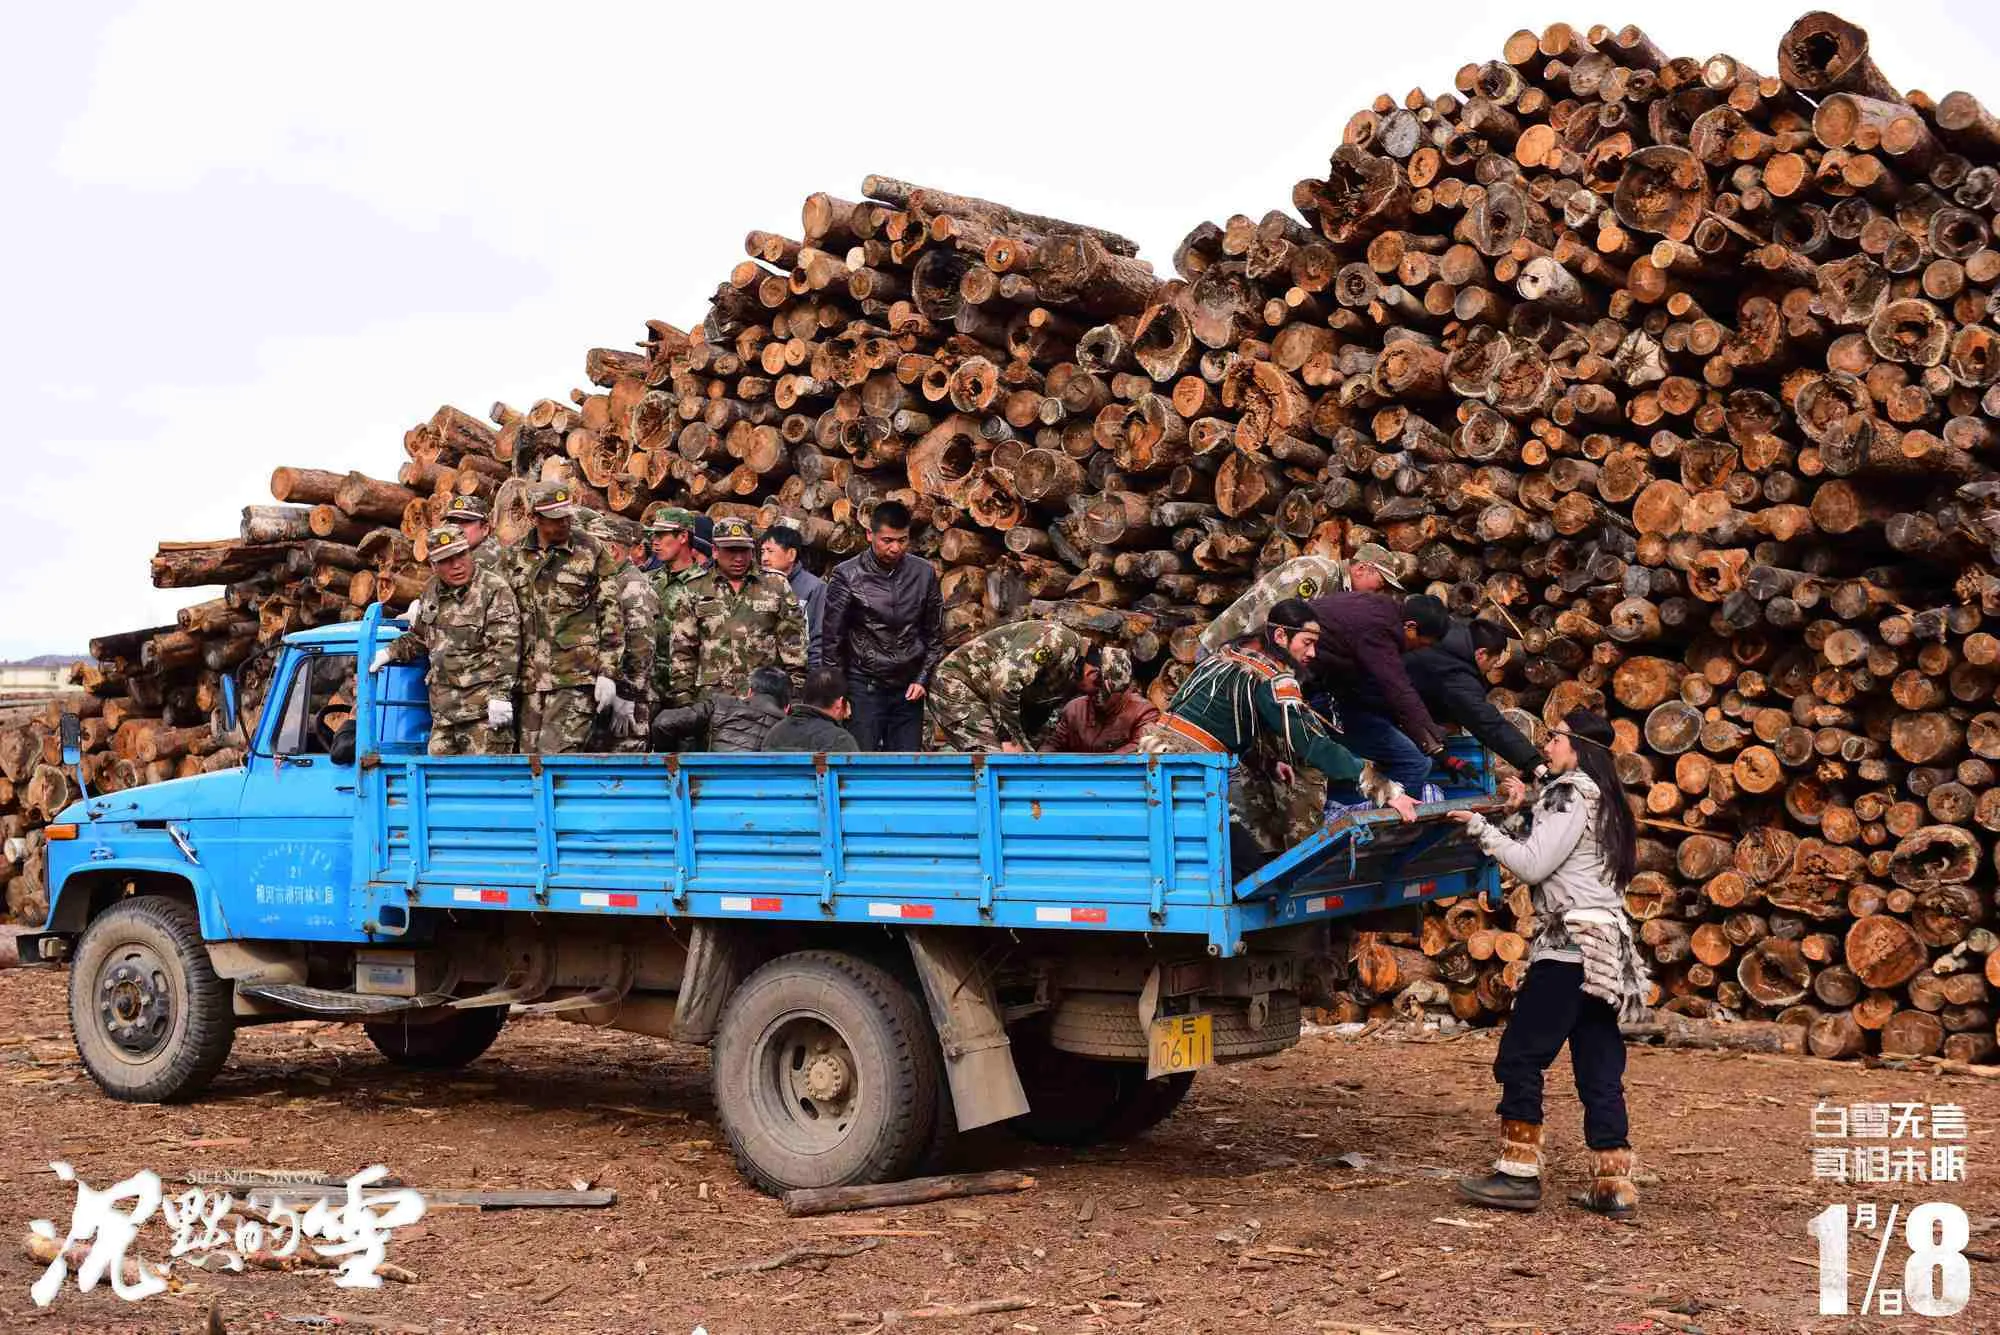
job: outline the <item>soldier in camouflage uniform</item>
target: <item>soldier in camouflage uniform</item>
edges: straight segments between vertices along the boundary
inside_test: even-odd
[[[514,696],[520,672],[521,618],[514,592],[496,568],[481,565],[461,529],[444,527],[428,534],[428,556],[434,572],[410,617],[410,630],[377,654],[370,670],[428,657],[427,681],[431,722],[428,751],[432,755],[482,755],[511,753],[514,741]]]
[[[595,714],[610,711],[618,697],[617,678],[622,662],[623,624],[615,594],[619,566],[607,549],[573,522],[577,504],[569,486],[546,483],[534,496],[535,532],[512,551],[512,579],[523,618],[521,750],[549,755],[582,750],[588,744]]]
[[[592,749],[610,752],[640,752],[647,749],[653,684],[656,628],[659,620],[659,600],[652,581],[637,567],[637,551],[615,542],[606,542],[619,566],[614,588],[622,625],[623,649],[616,677],[619,698],[609,716],[600,715],[593,730]]]
[[[1290,559],[1264,574],[1204,629],[1199,642],[1199,657],[1207,656],[1262,625],[1271,607],[1284,598],[1312,599],[1333,590],[1376,591],[1387,585],[1402,590],[1393,554],[1376,543],[1362,544],[1349,561],[1310,555]]]
[[[477,565],[506,574],[506,548],[496,539],[492,539],[488,507],[477,496],[456,495],[446,505],[442,523],[459,528],[464,534]]]
[[[655,598],[654,652],[649,700],[656,713],[668,701],[672,625],[681,616],[682,599],[687,585],[704,572],[693,545],[694,515],[683,508],[664,506],[655,509],[644,524],[655,566],[648,576]]]
[[[1034,750],[1064,703],[1079,692],[1090,642],[1075,631],[1051,621],[1027,620],[991,629],[948,653],[935,670],[926,700],[926,719],[934,749],[977,752]]]
[[[790,674],[795,689],[800,689],[808,658],[807,625],[802,605],[784,577],[755,569],[755,536],[749,523],[737,517],[715,521],[712,540],[717,563],[673,592],[673,609],[661,614],[670,625],[667,707],[688,706],[709,692],[742,696],[755,669],[775,665]]]

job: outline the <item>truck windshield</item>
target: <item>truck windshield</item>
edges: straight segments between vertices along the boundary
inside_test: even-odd
[[[322,755],[331,753],[340,731],[352,724],[355,680],[355,658],[345,654],[314,654],[299,660],[287,684],[272,742],[272,754],[280,756]]]

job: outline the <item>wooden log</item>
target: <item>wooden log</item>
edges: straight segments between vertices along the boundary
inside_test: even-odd
[[[1036,1185],[1034,1176],[1012,1171],[996,1171],[921,1177],[898,1182],[845,1187],[795,1189],[784,1193],[782,1200],[787,1216],[798,1217],[867,1209],[920,1204],[938,1200],[1028,1190]]]

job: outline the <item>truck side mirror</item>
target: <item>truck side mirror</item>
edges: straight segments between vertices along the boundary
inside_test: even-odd
[[[59,730],[62,766],[73,769],[82,763],[82,751],[80,718],[73,712],[64,711],[60,716]]]
[[[228,728],[233,731],[241,728],[237,681],[234,673],[223,673],[220,679],[220,686],[222,697],[223,715],[228,721]]]

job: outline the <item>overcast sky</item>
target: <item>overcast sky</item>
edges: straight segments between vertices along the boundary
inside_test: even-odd
[[[1296,179],[1322,171],[1347,118],[1380,91],[1448,91],[1461,64],[1493,58],[1515,28],[1597,18],[1536,3],[1049,4],[898,6],[356,3],[316,6],[176,3],[15,7],[0,95],[5,295],[0,341],[7,466],[0,504],[0,657],[82,649],[89,635],[156,623],[214,591],[152,590],[146,562],[156,540],[228,537],[281,463],[394,475],[404,429],[447,401],[473,412],[567,394],[591,345],[631,346],[650,317],[692,326],[752,227],[797,233],[801,198],[818,189],[852,197],[874,171],[1108,227],[1136,238],[1159,270],[1192,223],[1287,205]],[[1975,91],[2000,108],[2000,5],[1853,1],[1840,11],[1870,29],[1877,63],[1899,87]],[[1770,73],[1778,36],[1804,4],[1617,5],[1674,55],[1727,51]]]

